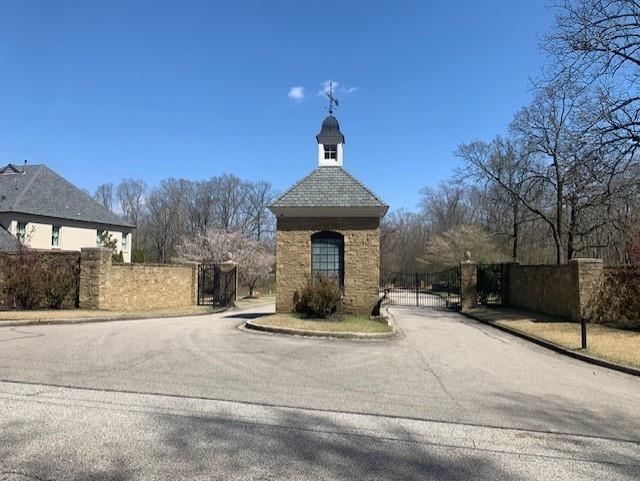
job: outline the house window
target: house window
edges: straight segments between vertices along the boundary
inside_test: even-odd
[[[327,159],[337,159],[337,145],[324,145],[324,158]]]
[[[318,274],[335,279],[341,288],[344,284],[344,239],[341,234],[334,232],[319,232],[311,236],[312,244],[312,275]]]
[[[60,226],[58,226],[54,225],[53,227],[52,225],[52,230],[51,243],[52,247],[59,247],[60,233]]]
[[[17,237],[19,241],[19,242],[24,243],[26,238],[26,223],[22,222],[18,222],[17,225]]]
[[[128,247],[128,235],[125,233],[122,234],[121,246],[121,250],[123,251],[127,251]]]
[[[104,243],[104,239],[108,238],[107,237],[107,231],[105,230],[97,230],[96,233],[96,246],[99,247],[103,247]]]

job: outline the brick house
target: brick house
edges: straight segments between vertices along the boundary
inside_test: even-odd
[[[338,123],[331,110],[329,116],[323,121],[321,131],[316,137],[318,144],[318,167],[284,193],[269,207],[277,219],[276,286],[276,312],[292,312],[294,292],[302,287],[310,275],[319,274],[333,277],[343,290],[343,308],[348,312],[370,314],[378,299],[380,254],[380,221],[389,207],[370,190],[343,168],[343,147],[345,140]]]

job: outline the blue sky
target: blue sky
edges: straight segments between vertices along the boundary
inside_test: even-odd
[[[244,179],[269,180],[276,190],[283,190],[316,166],[316,135],[326,114],[326,99],[317,94],[325,80],[335,79],[340,106],[336,113],[346,138],[345,166],[394,208],[416,209],[421,186],[432,186],[449,177],[457,162],[452,153],[459,143],[503,134],[514,113],[531,99],[529,78],[537,74],[545,60],[539,50],[539,39],[550,27],[554,17],[547,0],[351,1],[336,2],[292,1],[62,1],[0,0],[0,163],[44,163],[80,187],[93,192],[98,184],[139,177],[152,186],[168,176],[198,180],[230,172]],[[304,87],[303,98],[290,98],[291,87]]]

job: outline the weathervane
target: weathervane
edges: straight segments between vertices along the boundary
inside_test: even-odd
[[[329,100],[329,105],[328,110],[330,115],[332,115],[333,114],[334,106],[338,108],[339,104],[338,100],[334,97],[333,92],[333,85],[331,81],[329,83],[329,87],[328,92],[325,92],[325,93]]]

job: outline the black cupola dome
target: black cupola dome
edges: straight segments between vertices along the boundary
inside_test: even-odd
[[[332,115],[327,116],[322,123],[321,131],[316,137],[318,143],[325,145],[334,145],[339,143],[344,144],[345,140],[343,135],[340,131],[339,125],[337,119]]]

